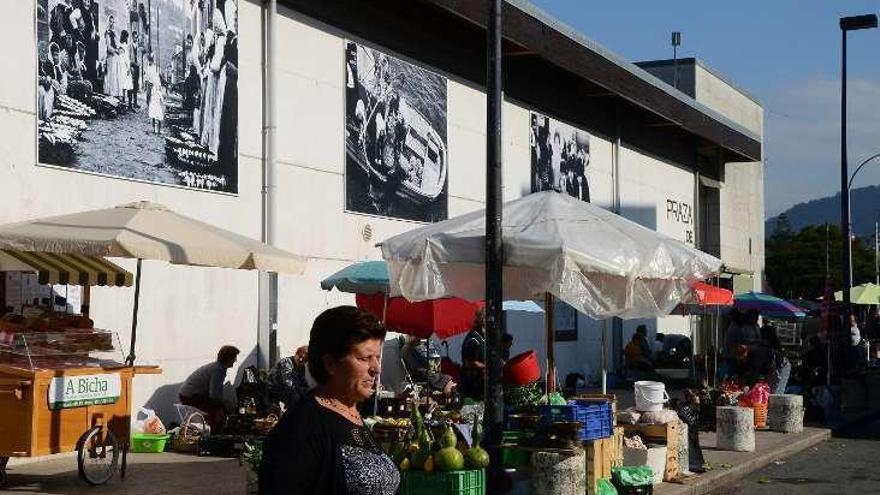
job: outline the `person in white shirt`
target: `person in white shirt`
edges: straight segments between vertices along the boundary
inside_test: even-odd
[[[240,351],[237,347],[227,345],[220,348],[216,361],[202,366],[195,370],[183,383],[179,392],[179,399],[181,404],[194,407],[204,412],[213,433],[221,431],[225,422],[226,408],[223,396],[223,388],[227,372],[234,364]]]

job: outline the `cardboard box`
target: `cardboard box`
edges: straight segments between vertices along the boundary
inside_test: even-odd
[[[637,449],[624,447],[623,452],[624,454],[623,465],[628,466],[635,466],[648,465],[652,470],[654,475],[653,480],[653,484],[657,484],[663,481],[666,468],[667,454],[667,446],[651,447],[647,449]]]

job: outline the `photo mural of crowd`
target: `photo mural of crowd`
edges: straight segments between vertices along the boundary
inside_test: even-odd
[[[376,50],[349,41],[346,45],[346,210],[351,211],[426,222],[446,220],[448,212],[447,95],[447,80],[439,75]]]
[[[530,132],[531,166],[531,192],[550,190],[561,192],[590,203],[590,189],[587,175],[590,159],[590,137],[588,133],[539,113],[530,112],[531,127]]]
[[[238,192],[238,0],[37,0],[38,112],[38,149],[39,163],[113,176],[209,190]]]

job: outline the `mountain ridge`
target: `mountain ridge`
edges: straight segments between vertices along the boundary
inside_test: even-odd
[[[840,193],[796,204],[779,215],[768,218],[765,222],[765,234],[768,238],[773,233],[778,218],[783,214],[787,216],[791,228],[796,232],[806,226],[813,225],[819,225],[827,223],[840,225]],[[875,222],[880,221],[880,184],[853,189],[850,196],[850,221],[854,234],[859,237],[874,237],[875,231]]]

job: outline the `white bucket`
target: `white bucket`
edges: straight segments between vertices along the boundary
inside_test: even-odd
[[[636,406],[636,410],[643,412],[652,412],[662,410],[664,405],[669,399],[665,389],[665,384],[661,382],[647,381],[637,381],[634,385],[634,394]]]

